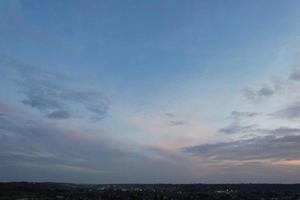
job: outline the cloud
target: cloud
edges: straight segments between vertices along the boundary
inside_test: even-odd
[[[175,119],[178,117],[173,113],[171,112],[166,112],[168,113],[164,113],[164,115],[172,126],[182,126],[188,123],[187,122],[186,120]]]
[[[296,128],[284,127],[280,127],[278,128],[269,130],[267,131],[271,134],[280,135],[290,135],[299,134],[300,132],[300,128]]]
[[[51,79],[41,80],[30,77],[25,78],[22,83],[23,90],[22,91],[26,98],[26,99],[21,102],[23,103],[37,109],[43,113],[44,113],[46,117],[58,119],[72,118],[72,106],[80,106],[83,108],[88,108],[87,110],[95,114],[99,117],[104,117],[106,113],[109,109],[109,105],[103,99],[102,95],[96,92],[90,91],[77,91],[62,84],[61,85],[50,83],[54,80]]]
[[[45,164],[32,162],[24,161],[19,161],[21,162],[16,162],[17,165],[26,168],[37,169],[51,171],[60,171],[65,172],[67,171],[75,173],[91,174],[95,174],[95,175],[99,174],[99,175],[103,174],[112,173],[111,171],[105,170],[101,170],[93,169],[88,167],[80,166],[76,166],[65,164]]]
[[[73,114],[76,109],[85,109],[93,118],[102,119],[109,110],[110,106],[108,99],[94,89],[88,88],[79,89],[79,87],[72,87],[72,85],[76,85],[76,82],[70,77],[57,73],[47,71],[37,67],[25,64],[15,59],[1,55],[0,58],[0,62],[5,66],[14,70],[12,76],[17,84],[19,91],[26,97],[21,102],[25,105],[38,110],[50,119],[65,119],[74,117]]]
[[[9,155],[22,158],[46,158],[46,159],[50,158],[54,158],[58,155],[51,153],[50,153],[46,151],[40,147],[36,148],[32,148],[28,147],[30,148],[15,148],[14,150],[10,150],[3,153],[7,153],[5,154]]]
[[[181,126],[186,124],[186,121],[182,120],[171,120],[170,123],[175,126]]]
[[[289,136],[277,137],[273,136],[257,137],[251,139],[234,141],[230,142],[223,142],[219,143],[209,144],[187,147],[182,150],[187,153],[188,153],[205,158],[215,160],[235,160],[239,161],[246,160],[251,160],[274,159],[293,160],[300,159],[300,135],[287,135]]]
[[[287,119],[292,120],[296,120],[300,118],[300,102],[298,101],[290,105],[283,109],[273,113],[272,115],[276,117],[284,118]]]
[[[242,90],[242,93],[246,99],[247,99],[254,102],[259,102],[262,100],[273,96],[279,92],[285,90],[290,89],[290,86],[295,86],[299,88],[299,86],[295,85],[300,79],[300,69],[298,68],[291,72],[289,76],[286,78],[279,79],[275,79],[273,78],[268,85],[263,86],[255,90],[256,89],[249,88],[249,87]],[[291,87],[294,89],[296,88]]]
[[[225,127],[220,129],[219,132],[227,134],[238,134],[251,132],[255,130],[254,128],[258,125],[255,124],[245,125],[243,121],[243,120],[256,117],[260,115],[260,113],[254,112],[246,112],[236,111],[232,111],[230,115],[230,119],[232,119],[232,123]]]
[[[48,112],[52,110],[57,110],[62,108],[60,107],[64,107],[59,103],[61,102],[51,99],[45,98],[41,96],[36,96],[28,94],[28,99],[20,101],[24,104],[32,107],[33,108],[37,108],[39,111],[47,113]]]
[[[58,113],[62,114],[63,112],[67,112],[69,113],[68,118],[72,117],[70,113],[72,112],[68,111],[65,111],[70,109],[67,105],[66,99],[64,99],[60,98],[59,94],[64,92],[63,88],[56,87],[50,83],[50,79],[48,83],[48,81],[42,81],[35,79],[23,77],[21,78],[25,78],[20,86],[22,87],[22,93],[25,95],[26,99],[22,100],[22,103],[38,110],[47,116],[45,117],[54,118]]]
[[[109,107],[107,103],[101,103],[101,104],[89,106],[86,107],[86,109],[90,111],[95,115],[93,117],[92,115],[92,119],[96,120],[100,120],[104,117],[105,117],[109,109]]]
[[[291,135],[298,134],[300,133],[300,128],[287,127],[283,126],[273,129],[265,129],[257,128],[256,129],[257,125],[239,126],[241,125],[232,124],[229,126],[219,130],[221,132],[227,134],[250,133],[248,132],[250,132],[263,134],[279,136]]]
[[[261,114],[257,113],[258,112],[244,112],[236,111],[232,111],[231,114],[232,117],[236,119],[242,118],[244,117],[248,117],[250,118],[255,117]]]
[[[165,113],[164,115],[171,118],[175,117],[175,114],[173,113],[167,112],[169,113]]]
[[[222,182],[227,183],[288,183],[295,183],[299,181],[300,175],[300,170],[299,165],[283,165],[278,163],[257,161],[219,161],[221,164],[217,166],[210,166],[211,171],[212,172],[208,174],[201,177],[201,180],[205,180],[211,183],[218,183]]]
[[[298,69],[294,70],[291,74],[290,73],[289,80],[295,81],[299,81],[300,79],[300,70]]]
[[[1,162],[0,169],[1,173],[0,180],[43,180],[81,182],[93,182],[97,183],[112,182],[155,182],[159,181],[164,182],[175,180],[186,175],[177,176],[184,168],[186,164],[171,156],[169,152],[161,149],[150,150],[148,146],[140,145],[127,141],[123,138],[119,140],[109,138],[114,132],[106,132],[98,130],[86,130],[86,127],[75,127],[67,121],[60,123],[44,118],[38,116],[21,108],[6,104],[0,101],[0,158]],[[22,171],[22,173],[15,173],[18,171]]]
[[[236,123],[233,123],[228,126],[219,130],[219,132],[221,132],[227,134],[232,134],[243,133],[250,132],[254,130],[254,127],[256,127],[256,125],[251,125],[243,126]]]
[[[66,119],[71,118],[71,113],[69,111],[63,110],[58,110],[60,111],[55,111],[46,115],[48,118],[55,119]]]
[[[258,90],[254,90],[249,88],[246,88],[242,90],[244,96],[248,99],[255,102],[259,101],[267,97],[271,97],[272,96],[276,93],[277,89],[276,88],[272,88],[267,86],[264,86]]]
[[[70,166],[70,168],[77,169],[83,168],[81,160],[85,160],[100,156],[107,157],[112,157],[116,158],[123,157],[128,154],[112,146],[114,145],[105,138],[90,140],[88,132],[80,133],[80,129],[75,131],[71,129],[57,126],[31,114],[19,108],[0,102],[0,159],[2,163],[1,169],[2,172],[6,165],[11,167],[6,169],[6,173],[10,173],[12,167],[19,171],[27,170],[24,167],[19,165],[20,162],[26,162],[31,165],[42,166]],[[49,174],[48,169],[44,169],[44,175]],[[99,168],[98,164],[91,164],[95,167]],[[63,170],[62,168],[57,168],[57,170]],[[62,172],[58,171],[56,175]],[[34,176],[36,172],[32,172]],[[81,171],[84,175],[84,170]],[[58,115],[65,115],[63,114],[57,114]]]

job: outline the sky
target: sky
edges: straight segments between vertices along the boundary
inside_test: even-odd
[[[0,181],[43,181],[84,183],[300,183],[300,177],[300,21],[300,1],[292,0],[240,1],[236,0],[222,1],[214,0],[166,1],[115,0],[111,1],[89,0],[50,0],[46,1],[30,0],[0,0]]]

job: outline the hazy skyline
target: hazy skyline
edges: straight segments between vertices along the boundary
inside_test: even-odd
[[[168,1],[109,1],[51,0],[47,1],[27,0],[1,0],[0,6],[0,181],[49,181],[87,183],[225,183],[237,182],[272,183],[291,183],[300,182],[300,61],[299,57],[300,37],[300,1],[293,0],[241,1]]]

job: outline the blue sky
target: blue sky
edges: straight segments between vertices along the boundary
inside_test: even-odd
[[[300,2],[295,0],[281,1],[130,1],[72,1],[2,0],[0,4],[0,91],[0,144],[1,152],[0,181],[26,180],[33,181],[52,181],[98,183],[140,183],[243,182],[299,182],[300,148],[300,127],[297,121],[300,117],[300,100],[297,94],[300,90],[299,55],[300,34],[299,11]]]

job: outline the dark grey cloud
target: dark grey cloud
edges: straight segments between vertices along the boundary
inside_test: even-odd
[[[263,129],[265,130],[261,129],[257,129],[257,131],[262,132],[263,132],[273,135],[277,136],[294,135],[300,134],[300,128],[283,127],[278,127],[280,128],[272,129]]]
[[[281,110],[278,111],[270,115],[277,117],[282,118],[284,118],[290,120],[296,120],[300,118],[300,101],[298,101],[294,103]]]
[[[14,81],[18,84],[19,90],[25,97],[21,102],[25,105],[29,106],[43,113],[47,117],[53,119],[65,119],[73,117],[73,114],[78,107],[81,109],[86,109],[93,118],[102,119],[109,110],[110,105],[108,99],[106,98],[99,92],[94,89],[80,89],[69,86],[77,82],[72,78],[58,73],[50,72],[41,68],[25,64],[15,59],[1,55],[0,60],[1,64],[14,70]]]
[[[57,110],[59,111],[55,111],[46,115],[48,118],[55,119],[67,119],[72,117],[70,116],[72,116],[70,112],[65,110]]]
[[[181,126],[186,124],[187,122],[183,120],[171,120],[170,123],[174,126]]]
[[[275,92],[275,90],[271,88],[267,87],[262,87],[261,89],[257,91],[257,95],[260,97],[262,97],[265,96],[263,97],[272,96]]]
[[[173,126],[181,126],[187,124],[187,121],[185,120],[183,120],[178,117],[173,113],[171,112],[166,112],[168,113],[164,113],[164,115],[167,119],[169,123]]]
[[[290,73],[289,80],[295,81],[299,81],[300,79],[300,70],[298,69],[294,70],[291,74]]]
[[[258,137],[250,139],[245,140],[241,140],[229,142],[223,142],[219,143],[209,144],[187,147],[183,149],[184,152],[203,157],[208,159],[219,160],[248,160],[271,159],[284,159],[288,160],[293,159],[300,159],[300,135],[287,135],[289,136],[278,137],[272,136]]]

